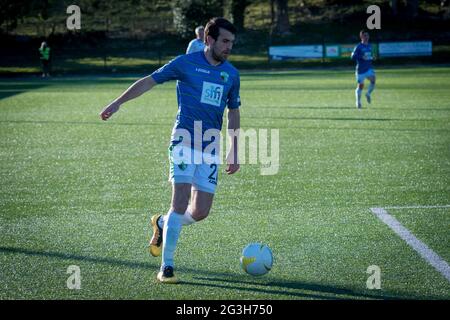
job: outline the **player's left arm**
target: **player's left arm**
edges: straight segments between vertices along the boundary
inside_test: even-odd
[[[227,166],[225,171],[229,174],[233,174],[239,170],[240,168],[238,153],[239,132],[240,126],[240,112],[238,107],[233,109],[228,109],[228,130],[230,141],[231,148],[230,149],[227,156]]]

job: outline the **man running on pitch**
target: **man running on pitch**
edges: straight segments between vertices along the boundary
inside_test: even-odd
[[[177,89],[178,111],[169,148],[170,170],[170,180],[172,184],[172,199],[170,209],[166,215],[154,215],[151,220],[154,235],[150,241],[150,253],[154,256],[162,255],[162,265],[156,279],[163,283],[178,283],[177,279],[174,275],[174,254],[177,242],[182,226],[197,222],[207,217],[212,206],[213,198],[217,184],[220,148],[218,144],[224,110],[228,106],[228,132],[237,132],[240,126],[240,99],[239,95],[240,83],[239,72],[227,60],[234,43],[236,30],[230,22],[223,18],[212,18],[205,27],[205,50],[191,54],[179,56],[148,76],[137,81],[120,96],[105,108],[100,114],[103,120],[109,119],[119,108],[125,102],[135,98],[157,85],[170,80],[177,80]],[[226,173],[233,174],[239,170],[237,150],[238,140],[237,133],[231,136],[231,147],[227,156]],[[198,142],[199,132],[203,138]]]
[[[375,87],[375,71],[373,70],[372,63],[373,58],[372,55],[372,47],[369,43],[369,35],[367,31],[361,29],[360,35],[361,43],[358,44],[354,49],[351,56],[352,60],[357,61],[356,69],[356,73],[357,87],[355,91],[356,102],[356,106],[359,110],[362,107],[361,100],[362,91],[364,87],[364,80],[367,78],[370,82],[366,95],[365,94],[367,101],[370,105],[371,101],[371,94]]]

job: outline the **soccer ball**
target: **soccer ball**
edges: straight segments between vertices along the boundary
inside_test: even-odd
[[[251,243],[244,248],[241,255],[240,262],[241,266],[245,272],[251,275],[256,276],[264,275],[271,270],[273,263],[273,257],[271,249],[266,245],[258,243]]]

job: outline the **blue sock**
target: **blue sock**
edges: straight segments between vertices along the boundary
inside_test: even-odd
[[[362,91],[358,86],[355,91],[356,103],[358,105],[362,104],[361,103],[361,97]]]
[[[370,95],[374,89],[375,88],[375,84],[374,83],[370,83],[369,85],[367,94]]]
[[[173,211],[168,214],[165,220],[165,223],[163,231],[163,240],[162,259],[162,263],[161,270],[163,270],[165,266],[170,266],[174,267],[174,254],[176,247],[177,242],[181,231],[182,225],[182,219],[183,215]]]

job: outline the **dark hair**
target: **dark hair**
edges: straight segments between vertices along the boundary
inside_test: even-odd
[[[368,31],[365,29],[361,29],[359,34],[362,35],[363,33],[367,33],[368,35]]]
[[[236,34],[237,31],[235,27],[231,22],[224,18],[219,17],[215,17],[210,20],[206,25],[204,33],[205,37],[205,39],[209,36],[211,36],[216,41],[218,37],[220,32],[220,28],[222,28],[232,33],[232,34]]]

